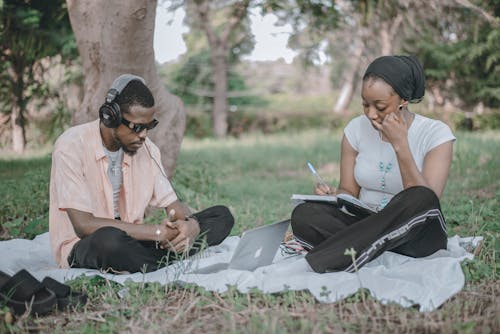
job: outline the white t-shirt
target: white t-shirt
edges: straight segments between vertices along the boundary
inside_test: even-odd
[[[119,217],[119,210],[118,206],[119,198],[122,182],[122,167],[124,152],[122,148],[114,152],[107,150],[103,144],[103,148],[106,155],[109,163],[107,172],[113,191],[113,196],[114,218]]]
[[[374,209],[381,209],[396,194],[403,190],[402,179],[394,150],[391,144],[382,140],[378,131],[374,129],[370,121],[364,114],[350,121],[344,130],[344,134],[350,144],[358,154],[355,161],[354,176],[356,181],[360,187],[359,199]],[[416,114],[408,132],[409,147],[418,169],[421,173],[425,156],[429,151],[443,143],[456,140],[449,127],[443,122]]]

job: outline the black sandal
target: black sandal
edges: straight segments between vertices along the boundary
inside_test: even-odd
[[[70,287],[50,277],[45,277],[42,282],[45,287],[54,292],[57,298],[57,304],[58,310],[63,310],[67,308],[72,308],[77,306],[86,304],[87,300],[87,295],[82,292],[77,292],[71,291]]]
[[[0,301],[4,303],[12,309],[15,315],[19,315],[23,314],[29,309],[31,314],[44,315],[52,311],[57,303],[57,299],[55,293],[42,284],[27,271],[23,269],[14,275],[12,277],[0,271]]]

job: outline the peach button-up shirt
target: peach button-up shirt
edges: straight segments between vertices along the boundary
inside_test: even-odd
[[[57,140],[53,149],[50,186],[49,234],[52,252],[58,265],[63,268],[69,266],[67,259],[74,245],[79,239],[76,235],[71,222],[65,210],[69,208],[91,213],[97,217],[114,218],[112,185],[107,174],[108,166],[108,160],[104,151],[99,128],[99,120],[72,127],[64,132]],[[132,156],[125,153],[122,164],[123,181],[118,203],[120,217],[123,222],[136,223],[142,223],[147,206],[166,207],[178,199],[176,194],[166,176],[160,171],[161,163],[160,151],[154,143],[147,138],[144,145]]]

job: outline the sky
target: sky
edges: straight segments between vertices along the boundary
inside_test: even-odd
[[[291,63],[296,53],[290,49],[286,47],[287,41],[292,29],[290,25],[282,26],[278,27],[274,25],[278,19],[272,14],[261,15],[254,9],[251,13],[251,28],[255,38],[256,43],[253,52],[243,58],[254,61],[271,60],[276,60],[282,57],[287,63]],[[188,27],[183,25],[185,13],[182,7],[173,13],[168,12],[166,6],[158,5],[155,24],[154,45],[155,57],[157,62],[162,63],[176,59],[181,55],[186,52],[186,47],[181,35],[189,31]]]

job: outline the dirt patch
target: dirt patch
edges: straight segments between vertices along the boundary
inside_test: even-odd
[[[472,198],[481,199],[492,199],[496,197],[496,190],[498,186],[496,183],[495,183],[485,187],[478,189],[470,190],[466,193]]]

